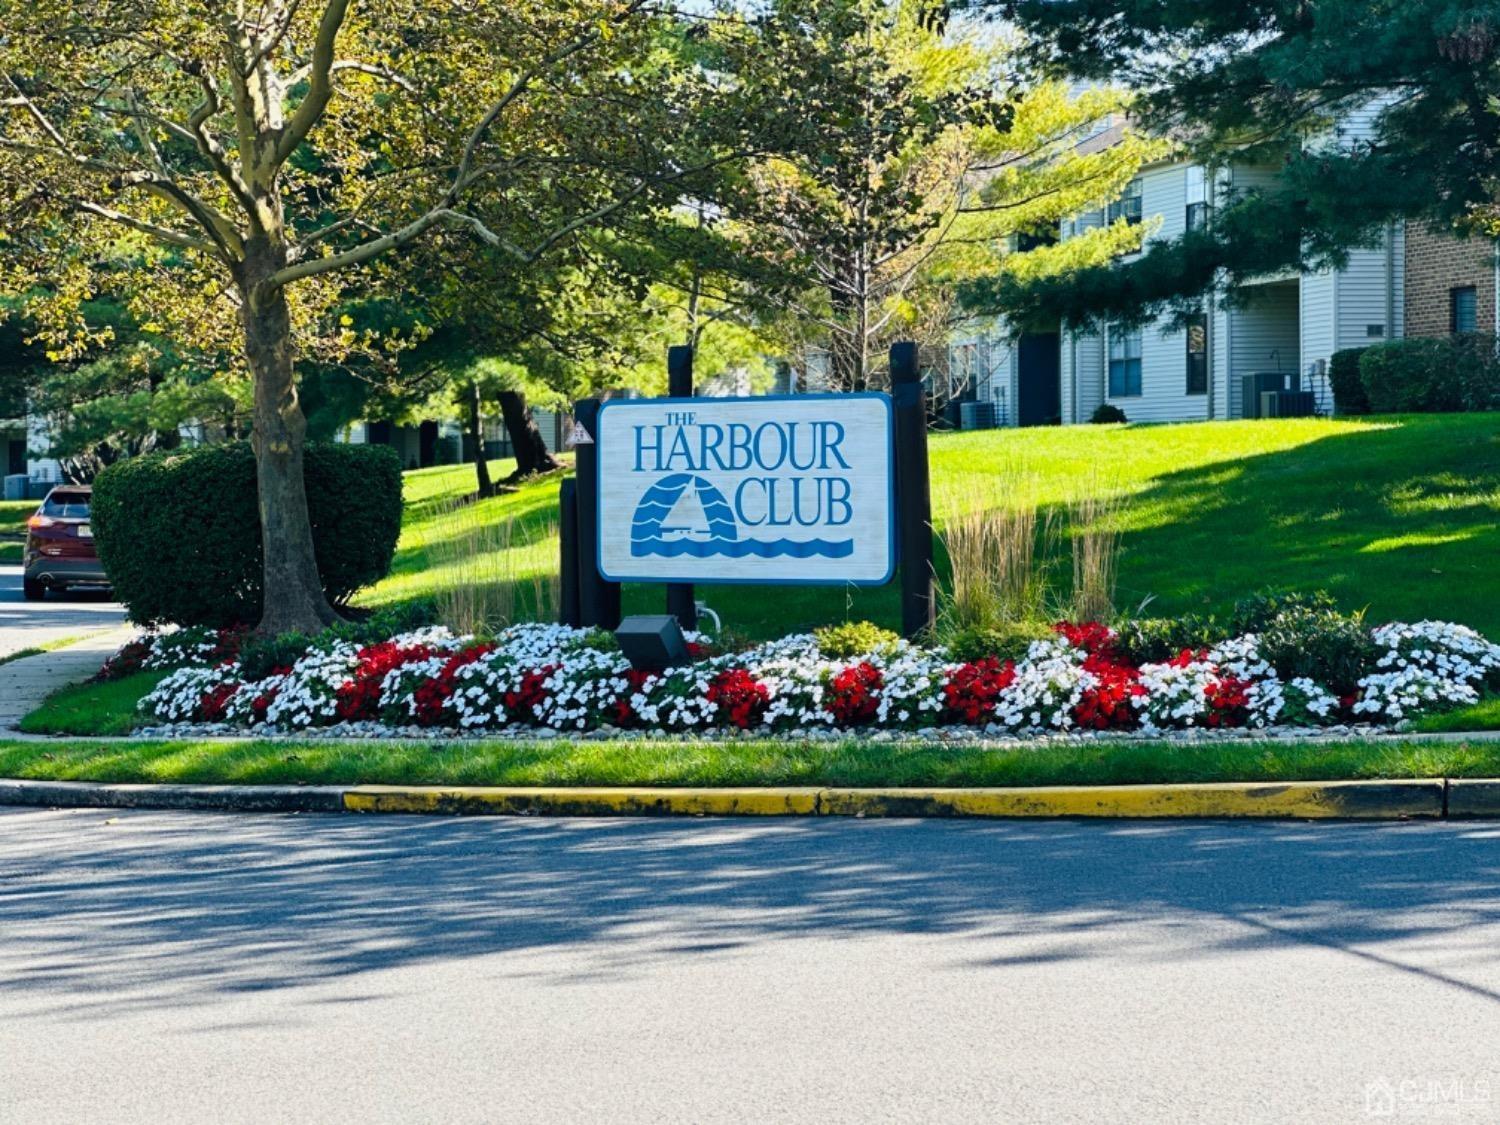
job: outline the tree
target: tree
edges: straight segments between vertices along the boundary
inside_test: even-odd
[[[1078,147],[1090,127],[1125,109],[1119,91],[1104,87],[1073,97],[1061,83],[1032,83],[1013,72],[1007,39],[946,20],[937,6],[920,0],[776,0],[740,25],[727,17],[718,33],[719,63],[731,80],[759,94],[754,100],[783,144],[725,185],[719,201],[725,214],[744,228],[749,254],[796,277],[802,283],[777,299],[825,332],[834,387],[862,389],[887,338],[928,325],[933,338],[944,336],[954,317],[953,284],[975,272],[997,268],[1014,236],[1054,231],[1060,217],[1116,197],[1142,163],[1162,146],[1126,132],[1112,148],[1087,154]],[[1055,267],[1065,254],[1077,262],[1102,260],[1137,245],[1141,231],[1123,222],[1094,232],[1048,258]]]
[[[299,356],[393,347],[329,316],[353,286],[375,290],[390,279],[382,258],[444,229],[458,229],[520,265],[530,264],[625,210],[671,199],[692,167],[678,158],[696,130],[682,100],[695,89],[690,76],[658,81],[657,21],[646,0],[483,0],[454,9],[411,0],[276,0],[217,9],[182,3],[80,8],[69,0],[6,4],[5,34],[0,37],[0,202],[9,249],[3,260],[5,291],[26,294],[58,359],[83,351],[90,336],[75,314],[104,271],[131,296],[132,310],[170,319],[170,334],[205,350],[237,344],[251,384],[265,575],[262,633],[316,629],[336,619],[318,583],[303,478],[304,426],[294,373]]]
[[[1137,319],[1191,301],[1216,284],[1227,288],[1267,272],[1338,265],[1350,248],[1375,241],[1392,220],[1425,220],[1456,231],[1500,233],[1496,171],[1500,163],[1500,10],[1443,0],[1221,0],[1212,4],[1182,0],[979,0],[979,6],[1024,26],[1034,37],[1033,61],[1057,73],[1115,80],[1141,92],[1135,109],[1144,127],[1179,138],[1189,155],[1210,166],[1235,161],[1282,164],[1281,188],[1238,197],[1219,210],[1212,227],[1157,244],[1137,262],[1037,280],[994,279],[971,288],[977,304],[1029,316],[1044,311],[1079,322],[1104,318]],[[1334,128],[1342,115],[1374,106],[1378,109],[1369,138],[1340,137]]]

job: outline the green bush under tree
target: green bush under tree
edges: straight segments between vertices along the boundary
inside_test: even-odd
[[[107,468],[94,482],[93,521],[100,555],[117,594],[136,623],[225,626],[258,621],[262,610],[262,560],[255,459],[248,443],[234,443],[130,459]],[[304,474],[316,557],[323,590],[331,604],[342,606],[360,589],[381,579],[390,569],[402,521],[401,468],[396,451],[383,446],[309,445]]]
[[[1446,413],[1500,410],[1500,358],[1497,354],[1497,338],[1494,334],[1474,333],[1443,337],[1396,340],[1366,349],[1360,358],[1360,376],[1371,412],[1377,413]]]
[[[1361,377],[1360,360],[1367,348],[1350,348],[1335,352],[1329,362],[1328,375],[1337,413],[1341,415],[1363,415],[1370,413],[1370,403]]]

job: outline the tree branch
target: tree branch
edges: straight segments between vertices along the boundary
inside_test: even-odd
[[[222,102],[218,85],[207,68],[199,63],[189,67],[189,72],[195,76],[204,92],[204,100],[190,113],[187,130],[196,147],[218,177],[224,182],[241,206],[252,216],[255,212],[254,200],[240,173],[231,163],[224,149],[206,128],[207,122],[221,111]]]
[[[88,200],[71,200],[71,206],[76,210],[85,212],[148,235],[160,241],[180,247],[193,249],[213,254],[218,258],[223,256],[218,246],[206,240],[136,218],[127,214]]]
[[[350,0],[328,0],[315,39],[309,75],[309,90],[290,120],[280,130],[274,150],[274,163],[279,168],[304,140],[325,111],[333,92],[331,78],[337,36],[347,16]]]
[[[391,69],[357,60],[343,59],[332,63],[329,70],[330,75],[343,71],[351,70],[377,77],[397,86],[408,93],[415,95],[419,93],[419,89],[413,81]],[[311,64],[307,64],[294,71],[287,77],[286,84],[292,86],[307,78],[312,68]]]

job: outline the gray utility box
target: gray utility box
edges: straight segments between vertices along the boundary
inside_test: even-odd
[[[29,477],[25,474],[17,474],[4,477],[4,500],[9,501],[28,500],[28,489]]]
[[[961,403],[961,429],[966,431],[997,428],[997,413],[994,403],[986,401],[976,401]]]
[[[1271,418],[1311,417],[1315,412],[1315,397],[1312,391],[1273,391],[1261,393],[1259,418]]]
[[[1261,412],[1262,396],[1269,392],[1301,391],[1301,377],[1299,373],[1259,372],[1241,376],[1242,405],[1241,416],[1247,419],[1263,417]]]

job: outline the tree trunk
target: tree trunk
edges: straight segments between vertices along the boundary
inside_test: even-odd
[[[477,493],[480,498],[487,498],[493,496],[495,491],[488,469],[484,444],[482,417],[482,391],[477,382],[469,388],[469,428],[475,452],[476,463]]]
[[[252,442],[256,457],[259,507],[263,548],[263,609],[256,633],[268,637],[287,632],[315,633],[340,620],[321,588],[309,518],[304,475],[305,420],[298,401],[294,377],[289,310],[284,290],[258,291],[258,284],[286,262],[284,250],[259,239],[247,243],[242,279],[242,319],[247,357],[254,381],[254,419]]]
[[[503,419],[517,462],[517,468],[509,479],[516,480],[536,474],[558,470],[562,467],[547,448],[522,391],[503,391],[499,397]]]

